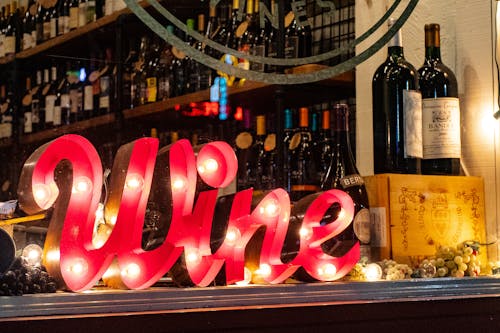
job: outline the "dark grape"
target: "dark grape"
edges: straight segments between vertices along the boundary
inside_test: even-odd
[[[41,293],[41,289],[40,285],[37,284],[33,284],[32,288],[34,293]]]

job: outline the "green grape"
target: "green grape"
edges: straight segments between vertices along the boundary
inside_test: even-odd
[[[458,267],[458,269],[465,272],[466,271],[468,267],[467,264],[463,263],[461,263]]]
[[[471,259],[470,255],[465,255],[464,253],[463,259],[463,263],[464,263],[468,264],[471,260]]]
[[[450,260],[447,260],[445,264],[448,269],[453,270],[456,266],[455,262]]]
[[[464,259],[460,256],[458,255],[454,257],[454,262],[458,265],[462,264],[463,260]]]
[[[470,247],[466,247],[464,250],[464,254],[469,256],[473,254],[473,249]]]
[[[443,258],[437,258],[436,261],[436,267],[443,267],[445,264],[445,262]]]

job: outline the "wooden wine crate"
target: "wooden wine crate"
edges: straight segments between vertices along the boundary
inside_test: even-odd
[[[374,245],[380,247],[381,258],[392,258],[398,262],[415,265],[425,257],[434,255],[439,246],[455,246],[464,241],[475,240],[483,244],[486,240],[485,223],[485,204],[483,179],[479,177],[407,175],[395,174],[382,174],[365,177],[374,229],[373,236]],[[487,263],[487,252],[485,247],[480,248],[480,259],[482,264]]]

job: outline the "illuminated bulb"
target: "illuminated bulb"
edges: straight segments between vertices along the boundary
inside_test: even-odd
[[[104,219],[104,206],[101,202],[100,204],[99,202],[98,207],[95,213],[95,215],[96,221],[100,221]]]
[[[48,185],[42,183],[33,185],[33,196],[36,203],[40,208],[44,209],[48,209],[54,202],[58,195],[58,189],[56,184],[53,182]]]
[[[309,240],[312,236],[313,232],[311,228],[306,227],[302,227],[299,232],[300,238],[307,240]]]
[[[114,216],[111,216],[109,220],[110,224],[114,226],[115,225],[117,220],[117,216],[116,215],[112,215]]]
[[[121,271],[122,276],[125,276],[129,278],[136,278],[140,275],[141,271],[141,269],[139,265],[135,263],[131,263],[127,265],[125,269]]]
[[[337,219],[344,219],[345,215],[346,214],[344,209],[342,207],[338,215]]]
[[[240,286],[244,286],[249,285],[252,279],[252,274],[251,270],[246,267],[244,267],[244,279],[235,283],[236,285]]]
[[[144,184],[144,180],[143,177],[137,174],[131,174],[127,176],[125,184],[125,187],[131,190],[140,190],[142,189]]]
[[[236,244],[236,242],[240,239],[241,235],[241,233],[239,229],[233,226],[232,226],[228,228],[225,239],[226,239],[227,244],[232,246]]]
[[[42,258],[43,249],[38,245],[36,244],[30,244],[23,249],[22,256],[27,262],[29,265],[36,266],[40,265]]]
[[[173,179],[172,185],[172,189],[175,191],[181,191],[185,189],[186,183],[184,179],[180,177],[176,177],[178,178]]]
[[[74,274],[77,275],[81,275],[86,273],[88,269],[88,265],[86,261],[85,260],[80,258],[80,259],[75,260],[75,262],[68,267],[68,270]]]
[[[336,266],[330,263],[327,263],[318,268],[318,275],[320,275],[321,276],[323,280],[330,280],[334,279],[337,272]]]
[[[200,253],[196,250],[191,250],[186,252],[186,262],[189,264],[197,264],[201,262],[201,258]]]
[[[200,174],[207,173],[211,173],[216,172],[219,167],[219,166],[218,162],[214,159],[210,158],[206,159],[205,159],[202,164],[198,167],[198,171]]]
[[[88,178],[84,176],[80,176],[82,177],[78,177],[75,181],[72,189],[72,193],[87,193],[91,191],[92,187],[92,183],[89,178]]]
[[[265,216],[266,217],[273,217],[279,214],[280,210],[280,206],[278,204],[275,199],[271,199],[269,200],[268,200],[261,206],[259,210],[260,214]]]
[[[379,265],[375,263],[373,263],[366,265],[363,269],[363,271],[365,275],[367,281],[375,281],[381,279],[382,275],[382,269]]]
[[[272,271],[271,268],[272,267],[268,264],[261,264],[257,270],[256,269],[255,274],[257,274],[264,278],[270,276]]]

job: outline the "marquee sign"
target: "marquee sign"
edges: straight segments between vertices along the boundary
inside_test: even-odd
[[[331,190],[305,197],[295,205],[305,207],[296,237],[300,245],[295,257],[288,262],[282,261],[281,256],[290,221],[290,201],[286,190],[276,188],[255,200],[252,188],[233,194],[227,214],[219,214],[218,190],[226,187],[234,180],[237,170],[237,159],[232,149],[226,142],[213,142],[194,148],[184,139],[158,150],[158,140],[154,138],[142,138],[120,147],[116,155],[111,175],[108,199],[105,203],[103,219],[106,225],[96,229],[96,212],[101,199],[103,181],[101,161],[96,150],[88,140],[78,135],[64,135],[38,148],[26,161],[20,176],[18,195],[20,207],[29,214],[52,210],[43,256],[48,272],[63,286],[74,291],[83,291],[92,287],[101,278],[111,286],[141,289],[151,286],[181,261],[193,285],[208,286],[223,268],[227,285],[249,280],[246,275],[252,273],[256,280],[274,284],[283,282],[301,267],[311,278],[322,281],[337,280],[349,272],[359,259],[359,242],[354,243],[343,255],[336,257],[323,252],[321,244],[339,234],[348,227],[353,217],[354,208],[352,200],[346,193],[339,190]],[[145,250],[140,246],[147,203],[151,200],[168,210],[169,220],[166,240],[154,250]],[[258,253],[257,267],[252,272],[247,263],[248,244],[259,230],[264,230]],[[225,235],[221,245],[214,251],[210,248],[212,228],[223,228]],[[340,206],[340,212],[334,220],[320,223],[333,204]]]
[[[357,51],[356,55],[336,65],[312,73],[286,74],[266,73],[248,69],[244,69],[225,63],[191,47],[172,33],[168,32],[164,26],[160,23],[134,0],[124,0],[130,10],[155,33],[188,56],[209,67],[230,75],[255,81],[273,84],[297,84],[314,82],[327,79],[336,76],[352,69],[369,58],[384,46],[402,26],[414,10],[419,0],[395,0],[380,19],[372,26],[364,32],[357,33],[357,38],[346,46],[331,50],[314,56],[292,59],[268,57],[253,55],[226,47],[195,31],[191,30],[165,7],[156,0],[147,0],[151,7],[179,29],[198,41],[202,41],[206,45],[224,54],[228,54],[242,59],[263,64],[287,67],[321,62],[351,51],[380,29],[390,17],[394,16],[396,12],[400,13],[393,26],[371,45]],[[290,4],[295,17],[306,26],[313,19],[308,17],[305,9],[306,1],[302,0],[280,0]],[[260,2],[261,21],[268,20],[276,28],[280,19],[284,20],[284,15],[271,15],[271,11],[264,3]],[[335,1],[325,1],[315,0],[316,5],[324,9],[328,13],[333,13],[336,9]],[[245,6],[246,0],[239,0],[239,7],[242,15],[242,10]],[[216,6],[221,0],[210,0],[211,5]],[[279,13],[277,4],[274,12]]]

